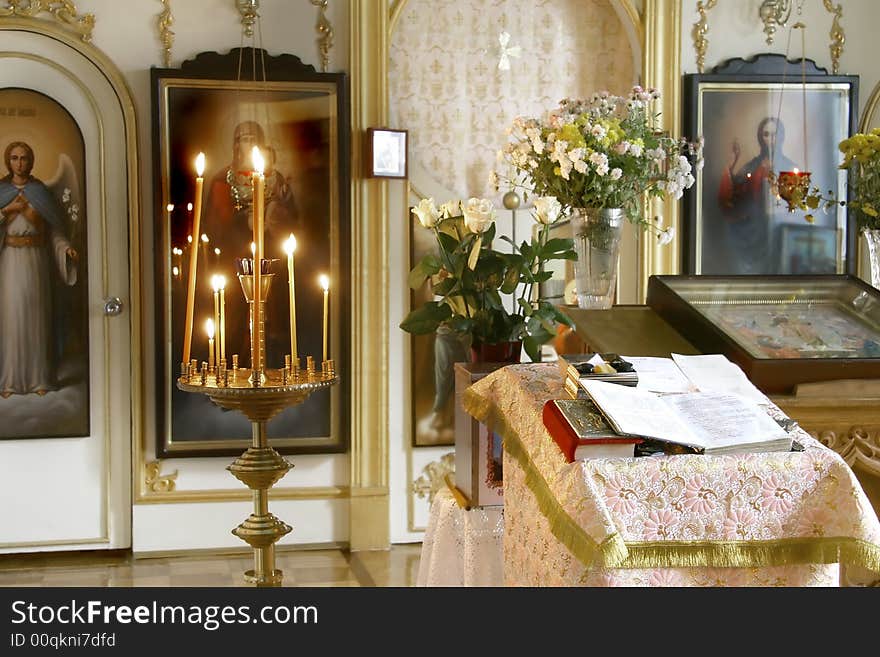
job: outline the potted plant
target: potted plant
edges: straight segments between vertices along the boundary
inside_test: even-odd
[[[438,333],[469,344],[473,361],[497,362],[504,361],[519,362],[521,345],[533,362],[541,359],[541,346],[555,336],[558,323],[573,326],[571,320],[554,305],[538,296],[539,284],[553,276],[544,266],[549,261],[559,259],[573,260],[575,256],[571,239],[561,238],[549,239],[549,227],[560,218],[561,205],[554,197],[535,198],[533,215],[540,228],[530,240],[516,244],[506,236],[497,237],[511,245],[512,252],[503,252],[492,248],[496,237],[495,210],[491,200],[472,198],[465,202],[454,200],[437,207],[433,198],[422,199],[412,210],[424,228],[433,231],[438,251],[427,255],[409,272],[409,284],[415,290],[430,280],[435,298],[410,312],[400,324],[400,328],[412,334]]]

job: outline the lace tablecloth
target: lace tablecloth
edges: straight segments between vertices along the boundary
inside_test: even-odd
[[[478,507],[468,510],[459,507],[449,490],[444,487],[437,494],[432,502],[429,520],[422,546],[417,581],[417,586],[501,586],[503,582],[502,540],[504,528],[503,507],[499,506]]]
[[[776,452],[726,456],[685,455],[567,462],[543,425],[541,412],[544,400],[565,397],[556,364],[511,365],[482,379],[465,391],[463,406],[475,418],[488,424],[504,438],[504,584],[514,585],[836,585],[839,580],[838,562],[846,568],[851,583],[866,583],[880,574],[880,522],[852,471],[839,456],[796,427],[796,439],[806,447],[804,452]],[[770,415],[784,417],[778,407],[769,406]]]

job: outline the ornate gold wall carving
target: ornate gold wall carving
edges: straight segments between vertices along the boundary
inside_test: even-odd
[[[170,29],[174,19],[171,11],[170,0],[160,0],[164,7],[163,11],[157,16],[157,25],[159,32],[160,39],[163,49],[163,63],[165,67],[171,67],[171,51],[174,40],[174,32]]]
[[[71,0],[4,0],[0,5],[0,17],[16,16],[34,18],[43,13],[48,13],[64,27],[76,33],[84,42],[90,42],[95,22],[95,16],[91,14],[79,15],[76,7]]]
[[[178,471],[176,470],[169,474],[163,475],[161,473],[162,461],[154,461],[144,464],[144,482],[146,489],[153,493],[164,493],[173,492],[176,487],[176,479],[178,475]]]
[[[318,47],[321,58],[321,70],[326,72],[329,65],[329,54],[333,44],[334,31],[332,25],[327,17],[326,12],[328,0],[310,0],[311,4],[319,8],[318,19],[316,25],[316,29],[319,35],[317,39]]]
[[[700,0],[697,3],[697,11],[700,17],[696,23],[694,23],[692,30],[692,35],[696,56],[697,69],[699,73],[703,73],[706,53],[708,48],[708,11],[715,7],[717,0],[707,0],[707,2]]]

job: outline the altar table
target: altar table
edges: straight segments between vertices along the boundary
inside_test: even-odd
[[[776,452],[721,456],[687,455],[588,460],[568,463],[544,427],[541,413],[544,400],[566,397],[556,363],[505,366],[467,389],[462,400],[466,411],[501,434],[504,440],[504,507],[503,580],[505,585],[544,586],[732,586],[837,586],[843,570],[847,583],[866,584],[880,577],[880,523],[851,469],[838,455],[795,426],[793,437],[806,448],[803,452]],[[767,412],[781,419],[783,413],[772,403]]]

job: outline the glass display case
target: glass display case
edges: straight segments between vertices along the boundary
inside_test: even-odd
[[[852,275],[792,276],[652,276],[648,281],[647,304],[685,338],[704,353],[722,353],[742,367],[753,383],[766,393],[789,393],[799,383],[843,379],[880,378],[880,292]]]

